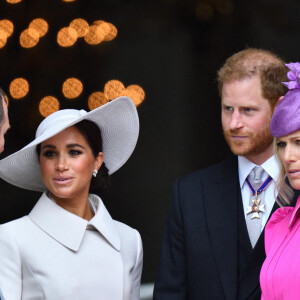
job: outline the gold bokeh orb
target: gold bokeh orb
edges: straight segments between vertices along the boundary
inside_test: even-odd
[[[84,39],[87,43],[91,45],[95,45],[99,44],[103,41],[105,36],[105,32],[103,28],[101,26],[95,25],[91,25],[93,26],[90,26],[88,31],[87,33],[84,37]]]
[[[23,78],[16,78],[10,83],[9,90],[11,96],[15,99],[20,99],[24,97],[28,94],[29,90],[29,84],[27,80]]]
[[[74,2],[76,0],[61,0],[64,2]]]
[[[129,85],[125,90],[123,94],[123,95],[128,97],[131,98],[136,106],[140,105],[144,100],[145,96],[145,92],[144,91],[140,86],[136,85]]]
[[[0,48],[2,48],[6,45],[7,41],[7,35],[4,31],[0,29]]]
[[[78,37],[84,37],[87,33],[89,30],[89,25],[87,21],[81,18],[76,18],[78,19],[74,19],[70,24],[70,27],[76,30]]]
[[[97,108],[110,101],[105,97],[105,96],[103,92],[98,91],[91,94],[88,99],[88,106],[90,110],[96,109]]]
[[[39,106],[39,110],[40,114],[44,117],[46,117],[55,112],[59,110],[60,106],[60,104],[58,100],[55,97],[51,96],[46,96],[40,101]]]
[[[62,90],[62,91],[65,97],[69,99],[73,99],[77,97],[82,93],[83,89],[83,85],[81,81],[79,79],[75,78],[69,78],[63,83]]]
[[[96,20],[98,21],[94,21],[93,24],[98,26],[102,27],[105,33],[105,36],[108,35],[110,31],[110,27],[108,23],[102,20]]]
[[[20,43],[23,48],[32,48],[32,47],[36,46],[39,41],[39,34],[36,30],[32,28],[28,28],[23,31],[20,36]]]
[[[64,27],[58,32],[57,37],[57,41],[60,46],[64,47],[68,47],[73,46],[76,42],[78,37],[77,33],[75,29],[70,27]]]
[[[104,90],[104,94],[107,99],[112,100],[120,96],[124,93],[125,89],[123,83],[117,80],[109,80],[105,85]]]
[[[29,25],[29,28],[31,28],[37,31],[39,35],[39,37],[43,37],[48,31],[49,26],[48,25],[47,21],[41,18],[37,18],[37,19],[32,20]]]
[[[7,3],[14,4],[20,3],[22,0],[6,0]]]
[[[0,20],[0,30],[1,30],[8,36],[6,37],[10,37],[12,34],[14,29],[14,25],[13,24],[10,20],[4,19],[2,20]]]
[[[107,23],[110,29],[108,34],[105,36],[104,41],[110,41],[114,39],[117,35],[118,32],[116,27],[112,24],[111,23]]]

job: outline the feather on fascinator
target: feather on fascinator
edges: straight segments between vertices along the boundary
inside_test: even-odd
[[[275,109],[271,120],[270,127],[270,131],[273,137],[280,137],[285,136],[294,132],[300,129],[300,62],[290,63],[285,65],[291,70],[287,74],[287,76],[290,81],[288,82],[282,82],[289,90],[283,98],[278,104]]]

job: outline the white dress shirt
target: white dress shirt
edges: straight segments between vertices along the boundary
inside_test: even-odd
[[[0,284],[5,300],[40,300],[44,299],[53,300],[92,300],[96,299],[113,300],[138,300],[142,265],[142,247],[140,235],[137,231],[122,223],[113,220],[98,196],[90,194],[88,199],[95,210],[95,215],[89,222],[69,212],[58,205],[44,193],[29,215],[0,226]]]
[[[277,191],[275,191],[275,185],[279,175],[279,165],[277,160],[274,155],[272,156],[260,166],[264,169],[264,173],[262,175],[262,181],[266,180],[269,175],[273,178],[271,184],[266,188],[264,197],[265,203],[265,211],[262,215],[261,226],[261,232],[262,232],[266,224],[275,202],[275,198],[277,195]],[[241,190],[244,212],[246,219],[246,213],[248,209],[250,196],[251,192],[249,187],[246,181],[245,181],[252,169],[257,165],[253,163],[246,158],[242,156],[238,156],[238,161],[239,181]]]

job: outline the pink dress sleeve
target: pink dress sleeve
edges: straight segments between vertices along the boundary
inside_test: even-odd
[[[294,207],[281,207],[276,210],[272,215],[266,226],[265,231],[265,246],[266,254],[268,254],[273,242],[276,238],[276,236],[280,235],[280,232],[282,228],[282,226],[278,226],[280,222],[281,222],[286,218],[290,218],[294,210]]]

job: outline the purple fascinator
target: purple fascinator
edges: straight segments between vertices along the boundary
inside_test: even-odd
[[[283,82],[284,85],[290,90],[298,88],[299,90],[300,86],[300,63],[298,62],[294,63],[290,63],[285,65],[291,70],[287,73],[287,76],[290,81],[291,82]]]
[[[287,75],[289,82],[283,82],[284,85],[288,87],[289,90],[283,98],[276,107],[273,114],[270,125],[270,130],[271,134],[275,137],[281,137],[287,135],[296,131],[300,129],[300,63],[290,63],[285,65],[290,69]]]

